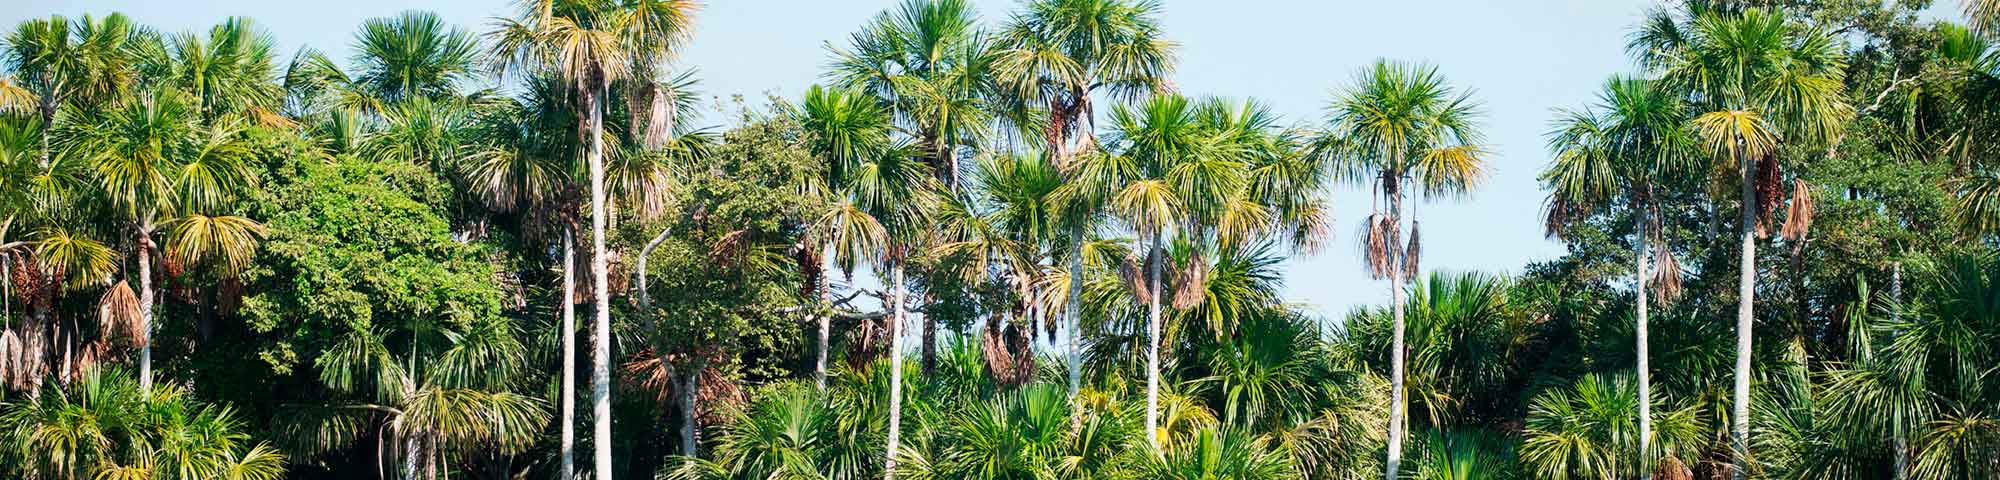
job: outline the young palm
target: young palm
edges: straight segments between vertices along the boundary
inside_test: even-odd
[[[416,98],[447,98],[456,96],[462,83],[476,77],[480,52],[476,38],[468,31],[449,25],[434,13],[419,11],[405,11],[394,17],[374,18],[365,21],[357,34],[354,59],[358,70],[353,80],[361,90],[368,92],[383,103],[397,103]]]
[[[1662,215],[1654,191],[1686,172],[1691,142],[1684,127],[1684,111],[1678,98],[1647,80],[1615,76],[1606,83],[1596,105],[1581,111],[1561,111],[1548,141],[1557,158],[1540,176],[1549,194],[1546,227],[1550,236],[1562,237],[1569,225],[1621,207],[1632,215],[1635,265],[1634,282],[1638,398],[1651,399],[1647,329],[1649,304],[1648,285],[1658,286],[1661,299],[1671,299],[1680,279],[1669,249],[1660,244],[1664,238]],[[1638,449],[1642,476],[1650,479],[1652,421],[1649,401],[1638,403]],[[1657,256],[1662,267],[1655,277],[1648,277],[1649,257]]]
[[[669,59],[691,34],[692,3],[680,2],[619,2],[608,0],[522,0],[517,18],[499,20],[490,35],[495,44],[492,56],[503,73],[514,68],[529,71],[546,69],[574,90],[588,116],[580,120],[579,132],[586,132],[590,144],[588,161],[592,238],[592,291],[594,298],[592,393],[594,428],[594,468],[596,478],[611,479],[610,384],[610,315],[606,231],[609,212],[606,203],[603,114],[611,83],[633,76],[632,65],[654,64],[653,59]]]
[[[1731,419],[1736,461],[1735,478],[1744,478],[1749,464],[1749,417],[1757,237],[1763,235],[1766,220],[1787,195],[1779,151],[1786,145],[1811,147],[1833,141],[1854,111],[1845,99],[1843,77],[1847,64],[1838,34],[1792,20],[1785,11],[1751,9],[1740,12],[1700,11],[1684,22],[1665,10],[1654,10],[1627,48],[1659,75],[1664,86],[1686,96],[1698,115],[1693,122],[1694,134],[1722,167],[1733,167],[1740,190],[1737,360]],[[1810,191],[1802,179],[1791,182],[1788,215],[1781,234],[1792,242],[1803,242],[1812,211]]]
[[[1008,97],[1046,115],[1046,121],[1023,129],[1040,128],[1044,147],[1063,172],[1073,174],[1072,160],[1092,149],[1095,142],[1093,95],[1104,94],[1130,101],[1164,89],[1175,64],[1175,44],[1166,39],[1159,26],[1159,5],[1150,1],[1110,0],[1037,0],[1026,5],[1025,12],[1016,14],[1001,28],[993,50],[992,71]],[[1070,395],[1074,400],[1080,391],[1082,354],[1081,334],[1082,292],[1083,246],[1095,229],[1102,205],[1087,198],[1073,198],[1065,204],[1051,206],[1068,241],[1067,271],[1072,276],[1064,308]],[[1076,408],[1072,421],[1080,425],[1082,408]]]
[[[1398,477],[1406,419],[1404,392],[1404,281],[1418,272],[1419,248],[1417,222],[1412,214],[1407,244],[1403,240],[1403,201],[1409,192],[1434,198],[1465,195],[1485,179],[1485,153],[1475,121],[1479,111],[1469,92],[1461,92],[1446,83],[1435,67],[1382,60],[1362,72],[1354,84],[1339,94],[1333,102],[1329,128],[1317,141],[1323,154],[1330,155],[1335,174],[1345,181],[1368,186],[1378,202],[1364,227],[1366,265],[1371,276],[1390,279],[1393,323],[1391,369],[1391,401],[1385,478]]]

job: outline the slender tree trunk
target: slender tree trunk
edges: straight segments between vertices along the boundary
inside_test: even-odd
[[[815,375],[816,384],[819,390],[824,391],[827,385],[827,365],[829,354],[830,321],[832,314],[832,294],[829,287],[830,270],[822,269],[816,279],[816,291],[821,298],[822,311],[817,314],[817,347],[816,352]]]
[[[921,370],[925,378],[934,375],[937,363],[937,342],[938,324],[935,317],[926,314],[923,326],[921,344]]]
[[[689,367],[681,388],[681,432],[682,454],[689,458],[696,458],[698,454],[699,429],[696,405],[698,398],[699,379],[705,367],[706,359],[697,352],[695,357],[689,360]]]
[[[1647,292],[1649,242],[1648,237],[1646,208],[1642,205],[1634,209],[1636,270],[1635,275],[1635,300],[1636,320],[1635,324],[1636,364],[1638,383],[1639,470],[1642,480],[1650,480],[1652,476],[1653,455],[1651,450],[1652,424],[1650,413],[1650,381],[1648,327],[1649,300]]]
[[[1148,365],[1146,425],[1146,437],[1149,445],[1157,449],[1160,445],[1158,427],[1158,388],[1160,380],[1160,365],[1159,358],[1161,327],[1161,299],[1165,294],[1161,290],[1161,275],[1164,253],[1156,254],[1161,248],[1160,233],[1156,230],[1151,232],[1150,249],[1148,253],[1148,278],[1150,297],[1148,319],[1148,342],[1147,359]]]
[[[575,307],[576,303],[574,229],[573,224],[565,227],[562,234],[563,264],[561,319],[561,390],[560,394],[561,436],[560,442],[561,474],[560,480],[571,480],[575,478],[574,452],[575,397]]]
[[[589,164],[591,188],[592,264],[594,307],[592,386],[594,431],[593,438],[594,480],[612,480],[610,372],[611,357],[610,344],[610,307],[608,291],[608,251],[606,247],[606,230],[608,217],[605,188],[605,167],[603,163],[602,112],[600,96],[605,90],[594,85],[584,99],[591,118],[591,150]]]
[[[1066,331],[1062,337],[1066,344],[1069,397],[1072,404],[1071,421],[1073,430],[1080,430],[1083,416],[1080,396],[1081,374],[1081,298],[1084,279],[1083,270],[1083,229],[1077,228],[1071,234],[1071,255],[1069,261],[1070,282],[1066,304],[1065,321]]]
[[[1752,349],[1753,310],[1755,289],[1755,234],[1757,209],[1755,191],[1755,162],[1750,159],[1739,159],[1741,178],[1740,230],[1739,234],[1741,253],[1739,261],[1739,303],[1737,311],[1737,330],[1735,374],[1733,391],[1732,434],[1736,457],[1732,477],[1737,480],[1746,478],[1749,465],[1749,427]]]
[[[152,226],[148,220],[140,225],[137,252],[137,273],[140,290],[138,294],[141,323],[145,338],[140,339],[140,382],[142,391],[150,391],[153,381],[152,364],[153,309],[155,299],[151,274],[151,259],[154,244],[150,236],[152,232]]]
[[[1894,435],[1894,480],[1906,480],[1908,476],[1909,454],[1907,423],[1910,419],[1903,418],[1899,415],[1896,419]],[[1891,298],[1896,307],[1892,313],[1892,324],[1897,325],[1899,330],[1902,317],[1902,274],[1901,261],[1892,262]]]
[[[890,480],[895,477],[896,455],[900,445],[900,427],[902,400],[902,343],[904,319],[904,305],[905,297],[903,268],[900,261],[892,261],[890,266],[891,274],[891,325],[889,331],[891,344],[890,349],[890,415],[885,453],[884,479]]]
[[[1390,414],[1384,479],[1399,479],[1403,440],[1406,421],[1405,394],[1405,332],[1404,269],[1402,259],[1404,246],[1396,239],[1400,235],[1391,235],[1389,275],[1391,292],[1392,328],[1391,389]],[[1390,208],[1390,219],[1393,231],[1401,231],[1401,206],[1402,197],[1392,179],[1385,182]]]

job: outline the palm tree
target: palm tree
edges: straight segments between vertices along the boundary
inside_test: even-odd
[[[848,185],[855,207],[880,223],[885,238],[875,264],[880,270],[888,273],[889,328],[890,398],[885,477],[893,479],[900,441],[903,394],[903,342],[908,296],[908,285],[904,273],[907,259],[929,236],[930,215],[943,193],[927,166],[903,148],[892,148],[881,152],[874,157],[854,166]]]
[[[1447,84],[1435,67],[1382,60],[1361,72],[1355,82],[1334,99],[1329,128],[1317,141],[1323,154],[1330,155],[1335,174],[1345,181],[1368,186],[1378,202],[1364,225],[1365,262],[1372,277],[1389,279],[1393,321],[1391,369],[1391,401],[1385,477],[1396,478],[1400,470],[1401,448],[1405,430],[1403,281],[1418,272],[1419,248],[1417,220],[1411,215],[1407,244],[1403,240],[1403,201],[1408,188],[1431,198],[1465,195],[1485,179],[1485,153],[1475,121],[1479,111],[1469,92],[1461,92]]]
[[[1750,9],[1739,12],[1701,10],[1683,22],[1665,10],[1653,10],[1627,48],[1658,74],[1665,87],[1684,94],[1699,114],[1692,123],[1696,136],[1722,166],[1735,168],[1740,189],[1740,240],[1736,367],[1731,430],[1737,454],[1735,478],[1743,478],[1749,463],[1749,427],[1756,257],[1756,238],[1764,233],[1764,221],[1781,202],[1785,188],[1779,153],[1781,145],[1814,146],[1834,141],[1854,110],[1845,100],[1843,80],[1846,62],[1838,34],[1792,21],[1784,11]],[[1797,179],[1791,184],[1790,207],[1781,235],[1793,242],[1803,242],[1813,205],[1807,183]]]
[[[464,326],[445,331],[443,345],[419,345],[415,331],[406,339],[411,357],[397,359],[381,332],[353,330],[342,335],[330,351],[314,362],[321,383],[341,398],[326,404],[309,406],[285,422],[287,437],[294,439],[297,451],[317,454],[350,447],[372,434],[396,450],[391,451],[401,460],[402,478],[440,478],[440,461],[453,461],[484,450],[510,455],[528,449],[549,417],[541,400],[510,391],[508,386],[523,372],[526,352],[511,322],[501,317],[470,319]],[[420,362],[415,356],[429,357]]]
[[[597,478],[611,479],[610,384],[610,313],[606,235],[608,216],[605,182],[603,102],[612,83],[633,76],[632,66],[657,64],[672,56],[691,34],[692,3],[679,1],[618,2],[607,0],[559,1],[553,0],[523,0],[516,18],[499,20],[491,36],[495,43],[492,55],[503,73],[510,69],[537,70],[546,68],[576,92],[588,119],[580,119],[579,132],[588,132],[592,249],[592,288],[594,308],[592,389],[594,429],[594,470]]]
[[[287,123],[276,112],[283,94],[277,79],[276,64],[271,52],[274,41],[270,34],[248,19],[230,18],[210,29],[205,37],[189,34],[174,35],[162,43],[147,43],[140,69],[151,81],[173,86],[194,95],[204,121],[214,121],[225,115],[244,116],[259,123],[278,124]]]
[[[1655,189],[1686,173],[1691,141],[1684,126],[1685,115],[1679,99],[1647,80],[1615,76],[1607,81],[1596,105],[1581,111],[1563,111],[1549,137],[1556,159],[1540,176],[1545,188],[1549,190],[1547,230],[1550,236],[1562,237],[1568,225],[1621,206],[1632,215],[1635,265],[1634,282],[1638,398],[1651,399],[1647,328],[1649,303],[1648,284],[1659,286],[1661,299],[1672,299],[1680,277],[1670,249],[1662,244],[1656,252],[1651,245],[1664,242],[1663,220]],[[1638,403],[1638,450],[1641,476],[1650,478],[1652,422],[1650,400]],[[1656,276],[1648,277],[1648,259],[1656,255],[1662,267]]]
[[[1,431],[10,454],[25,461],[18,471],[30,479],[82,478],[135,479],[160,478],[210,478],[222,480],[276,480],[284,477],[286,456],[262,442],[253,442],[237,412],[226,406],[208,405],[195,400],[190,390],[179,386],[149,391],[139,387],[122,371],[91,370],[66,388],[50,388],[20,402],[0,406],[0,417],[10,426]]]
[[[1134,470],[1144,478],[1179,480],[1214,479],[1243,480],[1273,480],[1291,478],[1291,466],[1286,455],[1275,450],[1268,439],[1237,430],[1208,428],[1193,431],[1185,438],[1176,439],[1170,447],[1153,447],[1155,453],[1145,454],[1142,461]]]
[[[254,183],[239,135],[242,129],[230,123],[203,127],[186,95],[176,90],[156,88],[143,97],[127,100],[99,117],[84,120],[64,143],[93,161],[101,189],[135,236],[136,279],[138,284],[136,318],[140,319],[142,337],[133,339],[140,348],[140,382],[143,389],[152,387],[150,338],[154,300],[152,270],[157,246],[154,237],[165,226],[174,226],[175,244],[193,247],[195,252],[218,251],[240,266],[260,229],[248,219],[213,222],[204,217],[226,207],[237,191]],[[190,233],[204,238],[185,238]]]
[[[397,103],[416,98],[447,98],[456,96],[461,84],[476,77],[480,52],[476,36],[463,29],[448,25],[434,13],[421,11],[405,11],[394,17],[374,18],[365,21],[357,34],[355,60],[358,70],[353,80],[360,89],[370,93],[384,103]]]
[[[1014,15],[997,34],[992,71],[1012,99],[1044,112],[1047,124],[1023,126],[1038,127],[1054,164],[1067,173],[1075,173],[1072,161],[1095,145],[1093,95],[1104,93],[1127,102],[1164,89],[1175,64],[1175,45],[1160,32],[1159,4],[1143,0],[1037,0],[1026,5],[1025,12]],[[1082,295],[1083,245],[1094,231],[1101,204],[1077,200],[1073,203],[1052,206],[1068,239],[1068,272],[1071,279],[1065,308],[1069,393],[1073,401],[1080,394],[1082,354],[1081,333]],[[1075,408],[1072,423],[1081,425],[1083,409]]]
[[[825,164],[824,176],[803,186],[809,197],[824,199],[827,206],[808,230],[806,241],[808,248],[831,254],[831,262],[850,276],[857,261],[873,257],[887,239],[882,224],[855,202],[848,189],[849,175],[867,159],[878,155],[889,143],[889,116],[876,102],[859,91],[830,89],[815,85],[805,95],[798,115],[805,129],[811,136],[809,149]],[[817,314],[817,341],[814,383],[822,390],[826,387],[830,326],[833,306],[828,273],[814,274],[812,290],[819,298],[821,312]],[[818,261],[820,254],[806,255]]]
[[[893,130],[912,144],[909,153],[917,155],[948,191],[959,191],[961,157],[968,146],[980,144],[991,121],[986,101],[993,89],[985,37],[978,29],[976,14],[966,0],[907,0],[894,11],[884,11],[853,37],[853,46],[836,51],[829,77],[848,88],[868,93],[894,115]],[[927,375],[936,368],[936,317],[926,315],[922,344],[922,365]]]

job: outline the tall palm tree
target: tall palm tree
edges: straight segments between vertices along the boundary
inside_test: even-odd
[[[1845,98],[1843,78],[1847,63],[1840,39],[1835,33],[1794,20],[1783,10],[1750,9],[1739,12],[1716,9],[1690,12],[1685,20],[1666,10],[1656,8],[1633,36],[1628,49],[1659,76],[1665,86],[1686,95],[1698,116],[1692,121],[1696,136],[1722,167],[1734,167],[1739,188],[1740,238],[1737,326],[1737,360],[1731,419],[1736,461],[1735,478],[1743,478],[1749,465],[1752,351],[1757,237],[1764,233],[1764,221],[1786,197],[1780,146],[1788,145],[1810,147],[1835,140],[1854,110]],[[1791,182],[1788,215],[1781,233],[1791,242],[1802,242],[1812,209],[1809,187],[1802,179]]]
[[[831,255],[830,261],[849,276],[859,260],[873,257],[887,239],[882,224],[855,202],[848,189],[849,176],[859,164],[877,155],[889,145],[890,119],[886,111],[860,91],[831,89],[815,85],[805,95],[798,115],[805,129],[811,136],[808,148],[825,164],[824,175],[803,186],[809,197],[825,199],[826,207],[808,230],[806,242],[809,248]],[[817,316],[817,341],[814,383],[822,390],[826,388],[826,373],[833,302],[828,273],[822,272],[814,276],[812,289],[819,298],[821,311]],[[818,260],[822,255],[814,254],[807,257]]]
[[[1228,113],[1237,108],[1224,100],[1193,101],[1177,94],[1152,96],[1136,107],[1121,106],[1113,110],[1106,152],[1084,156],[1073,167],[1072,180],[1051,193],[1059,205],[1102,204],[1135,232],[1145,247],[1139,255],[1145,261],[1143,287],[1136,288],[1139,302],[1147,304],[1145,331],[1147,367],[1147,440],[1157,446],[1159,438],[1159,394],[1163,301],[1165,295],[1166,239],[1170,236],[1208,250],[1242,241],[1245,234],[1260,229],[1226,227],[1256,223],[1238,220],[1266,214],[1261,204],[1240,201],[1249,184],[1251,148]],[[1201,286],[1197,275],[1184,275],[1176,287],[1191,293],[1176,296],[1176,307],[1187,308]],[[1205,262],[1194,261],[1185,264],[1206,268]]]
[[[1060,169],[1073,173],[1072,160],[1095,144],[1093,96],[1102,93],[1121,100],[1133,100],[1164,89],[1176,63],[1174,43],[1166,39],[1159,26],[1159,4],[1146,0],[1035,0],[1010,19],[998,32],[992,69],[1001,86],[1014,99],[1044,113],[1045,124],[1028,126],[1041,129],[1043,144]],[[1074,401],[1080,392],[1082,355],[1081,335],[1083,247],[1096,223],[1102,205],[1076,199],[1065,205],[1053,205],[1068,240],[1069,291],[1064,311],[1069,393]],[[1071,423],[1081,425],[1083,409],[1075,408]]]
[[[609,212],[606,204],[603,115],[610,84],[633,76],[632,66],[655,64],[673,56],[692,33],[693,3],[673,0],[630,2],[606,0],[522,0],[516,18],[499,20],[490,36],[494,42],[492,57],[502,73],[511,69],[548,70],[575,91],[588,118],[578,119],[590,145],[588,160],[592,237],[592,291],[594,298],[592,393],[594,428],[594,469],[596,478],[611,479],[610,358],[610,308],[608,286],[608,254],[605,237]]]
[[[1477,125],[1478,107],[1469,94],[1450,86],[1433,66],[1381,60],[1361,72],[1354,83],[1334,99],[1328,130],[1316,141],[1323,154],[1330,155],[1335,175],[1345,181],[1367,186],[1376,200],[1375,211],[1364,224],[1365,263],[1372,277],[1389,279],[1393,321],[1391,369],[1391,401],[1385,478],[1398,477],[1407,412],[1404,395],[1404,281],[1418,272],[1419,248],[1417,220],[1411,215],[1407,244],[1403,239],[1404,197],[1411,190],[1430,198],[1463,196],[1484,181],[1486,155]]]
[[[142,97],[126,100],[110,111],[82,122],[65,142],[74,151],[93,160],[100,188],[135,236],[136,272],[130,274],[138,283],[136,318],[140,318],[142,337],[133,339],[140,347],[140,380],[142,388],[151,388],[151,337],[154,302],[152,271],[156,250],[155,235],[183,220],[193,222],[224,208],[238,191],[254,183],[240,135],[242,130],[233,124],[202,126],[187,95],[172,89],[156,88]],[[174,234],[197,234],[208,238],[174,240],[178,244],[247,247],[246,241],[261,231],[255,223],[241,218],[222,222],[201,221],[199,229],[183,225],[174,229]],[[227,252],[231,258],[248,257],[245,251]]]
[[[1622,206],[1632,216],[1635,265],[1634,278],[1637,387],[1639,399],[1651,399],[1647,328],[1650,298],[1647,292],[1649,284],[1661,287],[1660,298],[1671,299],[1678,284],[1679,269],[1674,266],[1671,250],[1662,244],[1656,252],[1651,245],[1664,241],[1663,221],[1655,190],[1688,171],[1691,142],[1685,127],[1684,107],[1675,95],[1646,80],[1615,76],[1606,82],[1596,104],[1581,111],[1562,111],[1548,139],[1556,158],[1540,177],[1549,192],[1546,227],[1550,236],[1561,237],[1569,224]],[[1650,479],[1652,421],[1650,400],[1638,402],[1638,451],[1642,476]],[[1656,276],[1649,278],[1648,259],[1657,256],[1662,267]]]
[[[909,153],[917,156],[949,191],[959,191],[961,158],[969,147],[980,144],[991,121],[987,100],[993,90],[986,39],[978,27],[976,13],[966,0],[907,0],[894,10],[883,12],[854,36],[850,48],[836,50],[830,77],[846,87],[863,91],[875,97],[894,116],[894,132],[912,144]],[[937,318],[926,315],[922,343],[922,365],[927,374],[935,370]]]
[[[921,248],[930,233],[930,216],[943,195],[942,189],[926,165],[904,148],[890,148],[854,166],[847,184],[855,206],[880,223],[885,240],[875,262],[878,269],[888,273],[889,326],[890,399],[888,435],[886,443],[885,478],[893,478],[900,442],[903,395],[903,339],[907,325],[908,283],[905,277],[906,260],[916,249]]]

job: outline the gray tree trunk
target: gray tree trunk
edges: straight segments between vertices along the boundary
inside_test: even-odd
[[[1083,230],[1079,228],[1072,232],[1071,241],[1071,257],[1069,261],[1070,282],[1066,306],[1066,320],[1063,338],[1066,343],[1068,391],[1072,407],[1071,421],[1073,430],[1080,429],[1083,413],[1080,402],[1081,368],[1081,298],[1084,279],[1083,270]]]
[[[902,362],[905,291],[903,267],[899,261],[892,261],[890,268],[891,272],[891,302],[890,351],[891,384],[890,389],[890,415],[885,453],[885,465],[884,476],[885,480],[892,480],[895,474],[897,450],[900,446],[900,427],[902,399]]]
[[[696,405],[698,398],[699,379],[705,366],[705,359],[698,356],[690,359],[689,367],[681,388],[681,417],[682,422],[680,435],[683,449],[683,455],[689,458],[696,458],[698,454],[699,429]]]
[[[151,277],[151,258],[154,244],[150,236],[152,232],[151,221],[140,224],[137,251],[137,277],[140,290],[138,294],[140,317],[144,338],[140,340],[140,380],[142,392],[149,392],[152,386],[152,357],[153,313],[155,297]]]
[[[607,213],[603,156],[601,89],[593,86],[593,91],[585,95],[586,108],[590,111],[591,149],[589,163],[591,189],[592,257],[592,274],[594,302],[594,326],[592,334],[594,360],[592,375],[594,480],[612,480],[610,363],[610,308],[608,290],[608,252],[606,244]]]
[[[1907,423],[1910,419],[1898,417],[1895,426],[1894,437],[1894,480],[1906,480],[1908,476],[1909,454]],[[1902,270],[1900,261],[1892,263],[1891,295],[1896,307],[1892,314],[1892,324],[1900,325],[1902,317]]]
[[[1151,233],[1151,248],[1148,252],[1148,289],[1151,294],[1148,317],[1148,342],[1147,359],[1148,365],[1146,425],[1146,437],[1150,446],[1157,448],[1161,445],[1158,436],[1158,388],[1160,380],[1160,365],[1159,358],[1161,327],[1161,300],[1165,293],[1161,291],[1161,278],[1162,264],[1165,260],[1164,252],[1154,255],[1161,247],[1160,233],[1155,231]]]
[[[1406,421],[1405,396],[1405,324],[1403,247],[1398,239],[1401,235],[1391,235],[1389,274],[1391,292],[1392,336],[1391,380],[1392,384],[1385,470],[1385,479],[1398,479],[1402,455],[1402,446]],[[1389,189],[1390,220],[1393,232],[1401,232],[1401,194],[1392,185]]]
[[[832,314],[832,294],[829,287],[831,270],[822,269],[817,279],[816,291],[821,297],[822,311],[817,314],[817,344],[815,370],[815,379],[818,390],[825,391],[827,383],[827,365],[829,354],[830,321]]]
[[[1639,451],[1639,469],[1642,480],[1652,480],[1653,455],[1651,450],[1650,383],[1648,330],[1648,317],[1649,301],[1647,291],[1649,245],[1646,226],[1647,222],[1646,210],[1643,205],[1635,209],[1635,245],[1636,269],[1635,273],[1636,345],[1636,367],[1638,379]]]
[[[1732,434],[1736,455],[1732,477],[1737,480],[1746,478],[1749,465],[1749,428],[1753,319],[1754,314],[1756,201],[1755,190],[1755,162],[1751,159],[1739,159],[1741,176],[1740,239],[1741,254],[1739,264],[1739,303],[1737,311],[1737,330],[1735,376],[1733,389]]]
[[[561,391],[560,395],[561,435],[560,446],[561,468],[561,480],[571,480],[575,478],[574,454],[575,394],[575,297],[576,291],[574,271],[575,267],[574,226],[565,226],[562,236],[563,260],[563,293],[561,309]]]

